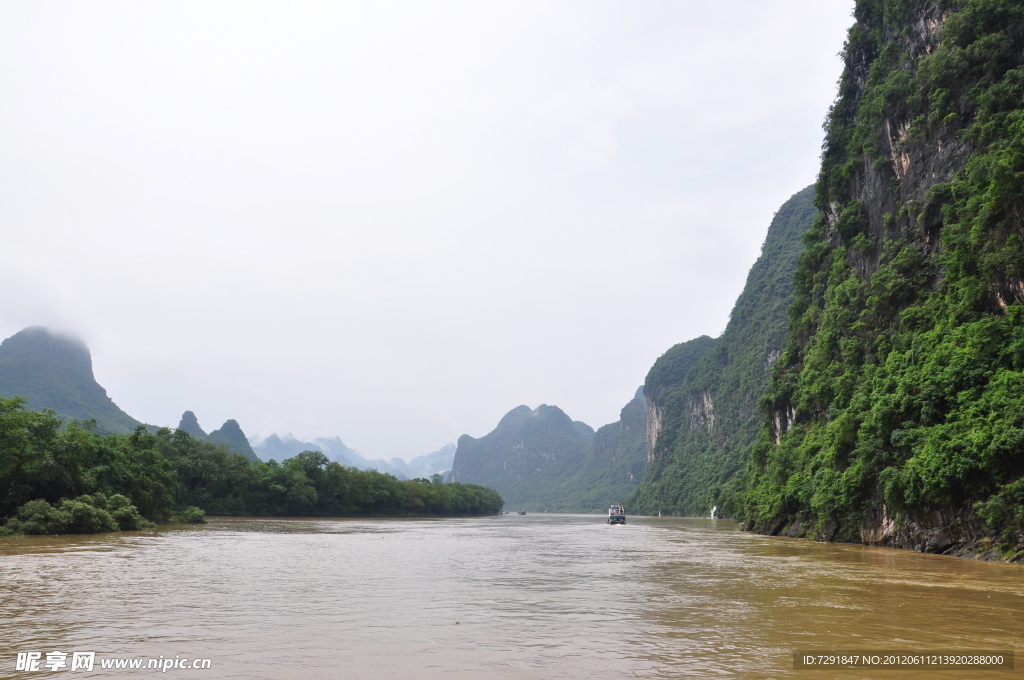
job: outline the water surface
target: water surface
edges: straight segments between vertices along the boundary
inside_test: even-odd
[[[606,526],[601,517],[572,515],[505,515],[491,518],[448,520],[325,520],[215,519],[205,526],[86,537],[0,538],[0,677],[133,677],[418,679],[647,678],[1010,678],[1021,671],[868,672],[792,670],[793,649],[1017,649],[1018,669],[1024,664],[1024,567],[849,545],[832,545],[746,534],[729,521],[631,518],[626,526]],[[120,671],[17,673],[14,666],[17,651],[92,650],[102,657],[202,657],[212,659],[211,670]]]

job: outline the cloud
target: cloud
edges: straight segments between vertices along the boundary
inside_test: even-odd
[[[823,116],[832,98],[852,3],[780,2],[689,2],[171,3],[9,4],[0,10],[0,181],[7,262],[1,273],[0,329],[6,336],[29,324],[52,324],[77,330],[90,343],[99,380],[126,411],[147,422],[174,424],[187,407],[208,423],[235,417],[249,433],[294,432],[306,439],[337,434],[372,457],[419,456],[464,433],[484,434],[514,405],[552,403],[595,426],[614,419],[657,356],[675,342],[722,329],[775,208],[815,177]]]

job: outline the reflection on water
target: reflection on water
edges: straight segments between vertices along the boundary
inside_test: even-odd
[[[214,663],[211,671],[167,671],[171,675],[216,678],[692,678],[825,678],[836,673],[792,670],[793,649],[1017,649],[1019,667],[1024,661],[1024,567],[889,550],[749,535],[727,520],[631,519],[627,526],[607,526],[599,516],[509,515],[472,520],[309,520],[217,519],[202,527],[163,529],[109,536],[0,538],[0,677],[63,677],[55,674],[14,672],[17,651],[89,650],[101,657],[209,657]],[[1008,678],[1013,671],[972,671],[969,678]],[[105,671],[111,677],[154,677],[158,672]],[[902,671],[882,671],[882,678],[929,677]],[[841,671],[842,678],[870,677],[862,671]]]

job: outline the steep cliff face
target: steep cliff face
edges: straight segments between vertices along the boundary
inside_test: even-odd
[[[791,197],[780,209],[769,227],[760,258],[753,265],[723,335],[714,340],[705,336],[673,347],[656,362],[649,373],[644,390],[647,397],[647,435],[649,458],[646,476],[630,503],[637,512],[703,516],[716,504],[729,514],[735,510],[736,479],[742,471],[762,421],[757,405],[766,388],[771,364],[781,354],[787,323],[787,309],[792,300],[792,276],[805,234],[815,215],[812,186]]]
[[[681,427],[680,416],[683,412],[686,398],[686,379],[696,362],[715,345],[715,340],[706,335],[673,346],[658,359],[648,373],[643,390],[646,402],[646,440],[649,471],[660,475],[660,466],[664,466],[664,456],[658,454],[669,449]]]
[[[1009,555],[1024,535],[1024,312],[1024,2],[991,0],[859,0],[844,54],[845,66],[838,97],[828,117],[816,202],[823,214],[811,231],[795,277],[796,295],[786,348],[776,365],[765,402],[768,414],[751,462],[745,510],[756,530],[901,546],[937,552],[981,550],[1000,542]]]
[[[23,330],[0,343],[0,397],[20,396],[26,399],[28,408],[34,410],[52,409],[63,421],[95,419],[100,433],[130,433],[141,423],[124,412],[110,399],[102,386],[95,380],[89,349],[79,340],[58,334],[42,327],[31,327]]]
[[[507,507],[522,507],[536,511],[561,509],[558,490],[562,483],[580,471],[591,449],[594,431],[583,423],[575,422],[556,406],[542,405],[535,409],[522,405],[507,413],[492,432],[478,439],[465,435],[459,438],[450,476],[451,481],[479,484],[493,488],[504,498]]]

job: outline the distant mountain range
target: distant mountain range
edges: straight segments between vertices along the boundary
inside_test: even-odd
[[[201,428],[195,415],[192,411],[185,411],[177,428],[185,431],[195,438],[208,441],[215,444],[226,446],[229,450],[242,455],[254,462],[258,462],[259,458],[254,452],[246,436],[235,419],[228,419],[220,428],[208,434]]]
[[[435,474],[490,486],[500,491],[510,505],[521,505],[536,510],[600,510],[610,502],[621,502],[642,478],[646,456],[644,449],[644,401],[639,395],[624,408],[619,422],[601,428],[597,433],[585,423],[574,421],[556,407],[543,405],[534,410],[522,405],[505,416],[494,432],[478,440],[465,436],[458,441],[407,462],[401,459],[368,459],[335,436],[303,441],[289,434],[247,438],[238,422],[230,418],[219,429],[206,433],[194,412],[185,410],[177,427],[198,439],[222,445],[252,461],[286,460],[305,450],[319,450],[331,460],[364,470],[374,469],[404,479],[427,478]],[[90,352],[81,340],[55,333],[39,326],[21,331],[0,343],[0,397],[23,396],[31,410],[53,409],[63,421],[96,419],[98,432],[127,434],[143,424],[120,409],[94,378]]]
[[[646,460],[645,429],[645,404],[641,390],[621,411],[620,420],[595,431],[585,423],[573,420],[556,406],[542,405],[534,409],[521,405],[505,415],[492,432],[478,439],[467,435],[460,437],[449,479],[453,481],[481,484],[496,489],[506,501],[506,508],[521,508],[531,511],[594,512],[603,510],[611,503],[624,501],[643,477]]]
[[[265,438],[254,436],[249,440],[256,455],[263,461],[275,460],[281,461],[307,450],[319,451],[329,458],[341,464],[364,470],[374,469],[380,472],[392,474],[401,479],[429,478],[433,474],[444,474],[450,471],[456,448],[455,444],[450,443],[438,450],[425,455],[419,456],[408,462],[398,458],[392,458],[389,462],[382,459],[366,459],[356,450],[345,445],[339,437],[317,438],[310,441],[302,441],[290,434],[281,435],[273,434]]]

